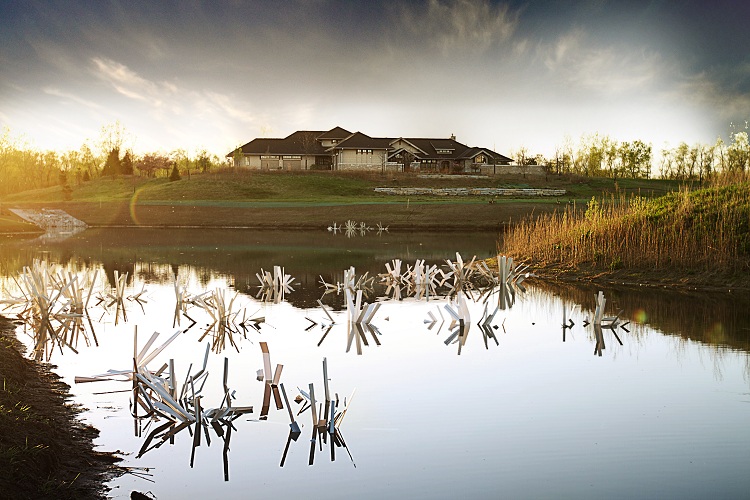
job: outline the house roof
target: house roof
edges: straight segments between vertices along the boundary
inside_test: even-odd
[[[497,163],[503,164],[504,163],[511,163],[512,159],[488,149],[479,147],[473,147],[468,149],[463,153],[462,158],[471,159],[481,153],[485,154],[495,161]]]
[[[336,149],[388,149],[391,139],[387,138],[372,138],[360,132],[357,132],[350,135],[345,139],[329,149],[329,151]]]
[[[467,150],[468,146],[460,143],[453,139],[419,138],[404,138],[410,143],[424,152],[424,155],[417,155],[423,159],[457,159],[461,157],[463,152]],[[449,153],[438,153],[439,150],[449,151]]]
[[[486,148],[476,147],[469,147],[451,138],[447,139],[437,138],[374,138],[360,132],[352,133],[338,126],[328,131],[297,131],[282,139],[276,138],[258,138],[240,147],[244,154],[267,155],[318,155],[331,154],[334,150],[349,149],[364,149],[397,151],[401,148],[394,148],[394,142],[403,141],[417,150],[416,158],[423,160],[436,160],[445,159],[452,160],[473,159],[477,154],[485,153],[495,162],[501,164],[511,164],[512,159]],[[321,145],[321,140],[338,140],[336,145],[326,148]],[[235,152],[230,152],[226,157],[231,157]],[[438,150],[444,151],[439,154]]]
[[[274,138],[257,138],[241,147],[243,154],[263,154],[276,155],[280,154],[295,155],[320,155],[325,154],[325,150],[317,139],[324,131],[297,131],[282,139]],[[227,156],[232,156],[232,152]]]
[[[328,131],[323,133],[317,137],[317,140],[332,139],[341,140],[349,137],[352,133],[338,126]]]

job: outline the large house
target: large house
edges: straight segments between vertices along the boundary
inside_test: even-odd
[[[252,169],[282,170],[304,170],[308,169],[333,170],[427,171],[457,173],[470,172],[493,172],[497,166],[511,165],[511,159],[487,148],[469,147],[457,141],[454,136],[447,138],[374,138],[359,132],[352,133],[340,127],[325,131],[297,131],[283,139],[273,138],[256,138],[226,156],[234,159],[234,166]]]

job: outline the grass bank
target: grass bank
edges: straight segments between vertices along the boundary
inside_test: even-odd
[[[584,211],[570,208],[521,222],[505,235],[502,248],[503,253],[528,261],[544,275],[564,279],[581,278],[604,281],[639,283],[652,283],[730,289],[749,288],[746,277],[750,269],[750,182],[745,180],[692,191],[685,189],[652,199],[621,195],[590,199]]]
[[[104,482],[114,473],[113,465],[117,460],[114,455],[93,451],[93,440],[98,434],[97,430],[80,422],[76,417],[80,410],[69,403],[69,387],[50,371],[50,365],[36,363],[21,356],[21,345],[15,337],[13,324],[0,315],[0,496],[4,498],[27,499],[51,498],[60,499],[105,498]]]
[[[656,196],[677,188],[676,182],[656,180],[619,180],[557,176],[523,178],[518,176],[427,178],[412,174],[349,173],[335,172],[289,172],[227,171],[184,177],[179,181],[127,177],[99,179],[74,186],[69,200],[61,187],[17,193],[3,200],[3,205],[30,208],[59,208],[93,226],[142,225],[156,227],[192,226],[205,227],[318,228],[352,219],[373,225],[380,223],[394,230],[439,229],[487,230],[497,229],[531,214],[549,213],[566,204],[579,202],[615,189],[650,196]],[[375,193],[374,188],[384,186],[413,187],[488,187],[565,189],[567,195],[557,198],[513,198],[480,196],[452,197],[430,196],[403,197]]]

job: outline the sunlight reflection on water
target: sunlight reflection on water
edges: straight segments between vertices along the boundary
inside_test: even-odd
[[[699,307],[693,299],[605,289],[611,314],[620,311],[627,327],[602,331],[599,348],[593,324],[594,291],[543,287],[533,282],[491,320],[489,338],[477,324],[499,301],[497,290],[476,302],[467,296],[468,331],[463,339],[453,336],[447,297],[384,299],[379,290],[362,300],[383,302],[371,320],[375,329],[352,333],[342,295],[323,296],[317,273],[330,283],[343,279],[350,252],[289,249],[290,245],[244,260],[246,249],[221,247],[227,258],[210,266],[210,252],[161,244],[135,259],[103,249],[105,264],[75,247],[44,254],[75,272],[99,268],[102,290],[113,281],[113,268],[129,274],[125,296],[145,290],[141,301],[123,300],[128,318],[117,321],[117,309],[92,306],[89,312],[99,346],[80,335],[75,353],[59,346],[50,354],[59,374],[74,387],[75,401],[89,408],[84,417],[101,431],[99,446],[126,452],[124,466],[147,469],[153,483],[129,473],[113,482],[113,497],[127,497],[130,490],[151,491],[160,499],[180,496],[241,498],[251,494],[382,497],[562,497],[705,496],[740,497],[750,486],[746,473],[750,465],[748,421],[750,410],[746,324],[748,309],[728,299]],[[237,405],[254,405],[254,412],[234,420],[229,448],[210,425],[199,447],[193,448],[192,427],[136,459],[145,438],[159,423],[131,418],[131,382],[107,381],[76,385],[73,378],[132,368],[134,328],[138,326],[139,349],[155,330],[161,333],[155,347],[192,323],[183,314],[175,321],[175,276],[193,294],[223,289],[240,316],[265,318],[254,328],[238,329],[232,346],[209,354],[201,407],[214,409],[222,405],[224,360],[228,359],[228,383]],[[271,401],[267,420],[259,420],[266,384],[256,374],[265,367],[260,342],[267,342],[272,366],[284,364],[281,379],[291,399],[314,383],[316,397],[323,393],[322,360],[327,359],[330,388],[342,400],[357,391],[339,431],[347,447],[332,447],[318,439],[311,448],[312,422],[310,410],[296,417],[303,426],[298,440],[289,440],[289,414]],[[213,320],[208,312],[193,306],[186,311],[195,322],[148,365],[152,370],[174,358],[175,380],[182,385],[191,364],[193,374],[201,367],[208,337],[198,341]],[[311,264],[310,276],[296,280],[283,302],[258,301],[256,272],[281,264],[292,277],[293,257]],[[389,259],[401,257],[410,264],[419,256],[401,254],[392,239],[394,252],[381,260],[363,246],[355,256],[357,273],[382,273]],[[38,252],[4,253],[4,270]],[[4,274],[3,289],[13,291],[14,281]],[[454,259],[455,251],[444,251],[441,259]],[[574,325],[563,329],[563,317]],[[321,296],[326,310],[315,303]]]

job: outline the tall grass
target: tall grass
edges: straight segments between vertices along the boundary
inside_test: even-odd
[[[612,195],[589,201],[585,209],[573,207],[518,224],[504,237],[502,251],[510,256],[529,259],[538,264],[577,267],[585,265],[604,271],[622,268],[643,270],[678,269],[700,271],[747,271],[750,260],[750,178],[744,176],[740,178],[719,178],[712,187],[691,191],[686,188],[649,201],[639,196]]]

